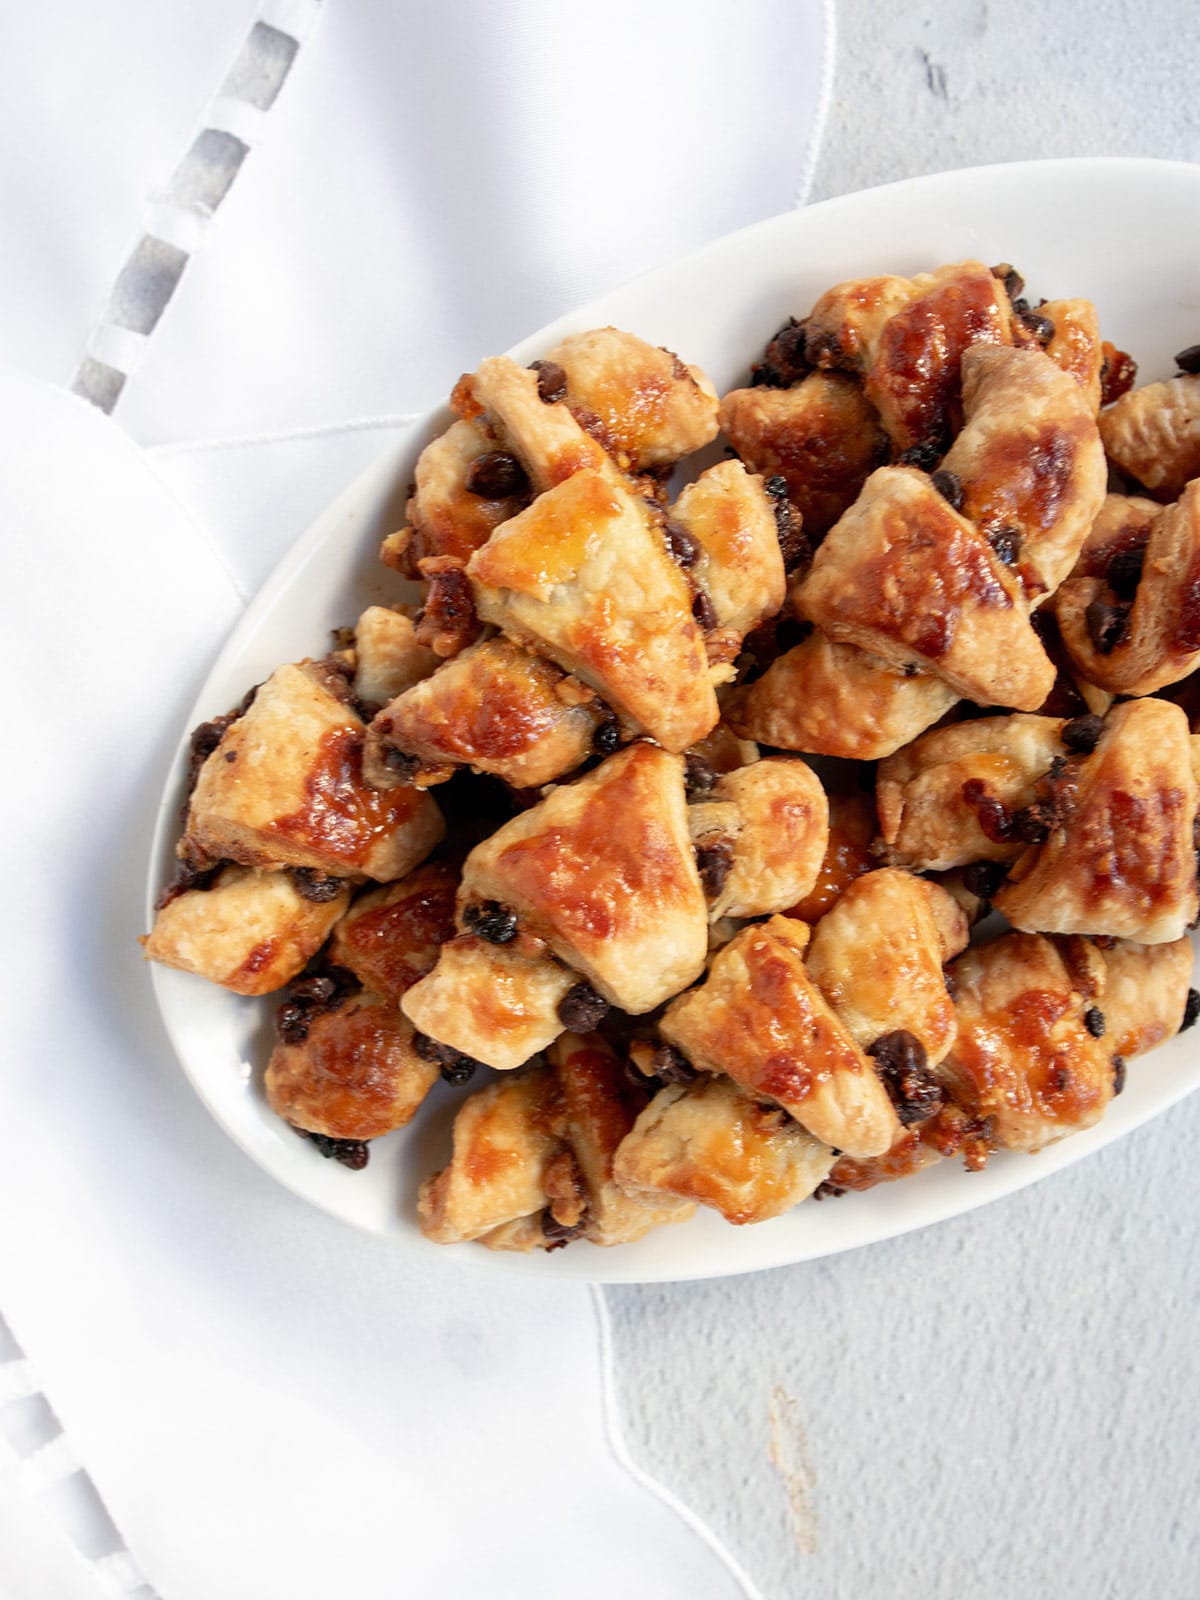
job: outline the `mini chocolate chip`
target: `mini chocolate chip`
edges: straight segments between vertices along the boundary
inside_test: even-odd
[[[1126,1061],[1121,1055],[1116,1055],[1112,1058],[1113,1078],[1113,1094],[1115,1098],[1123,1092],[1126,1082]]]
[[[937,444],[929,440],[912,446],[904,451],[898,458],[898,464],[915,468],[928,473],[933,473],[941,456],[941,452]]]
[[[1188,1031],[1195,1023],[1200,1015],[1200,991],[1189,987],[1182,1021],[1178,1032]]]
[[[751,380],[751,387],[783,388],[787,386],[781,373],[773,364],[763,362],[752,367]]]
[[[1104,1014],[1098,1007],[1092,1006],[1084,1014],[1084,1024],[1089,1034],[1096,1038],[1103,1037],[1106,1025]]]
[[[181,895],[190,891],[208,891],[213,885],[225,863],[220,862],[210,867],[200,868],[185,860],[178,860],[173,870],[172,877],[160,892],[154,903],[154,911],[161,911]]]
[[[1062,742],[1071,750],[1080,754],[1090,754],[1096,746],[1103,732],[1104,723],[1101,716],[1089,713],[1072,719],[1065,724],[1060,735]]]
[[[325,1006],[332,999],[338,987],[334,978],[327,974],[318,974],[294,982],[289,988],[290,1001],[306,1005]]]
[[[985,902],[990,902],[1005,880],[1006,874],[1006,867],[1004,863],[988,861],[973,862],[965,868],[963,874],[963,883],[968,892]]]
[[[1069,764],[1069,759],[1065,756],[1055,756],[1052,760],[1047,774],[1048,780],[1055,781],[1061,779]]]
[[[839,1198],[846,1194],[846,1188],[835,1183],[828,1179],[824,1179],[813,1192],[811,1198],[817,1201],[822,1201],[832,1198]]]
[[[310,1024],[310,1014],[303,1006],[289,1001],[281,1005],[276,1011],[275,1024],[277,1036],[284,1045],[297,1045],[303,1043],[307,1036]]]
[[[466,491],[482,498],[496,500],[525,495],[531,487],[525,471],[517,457],[508,451],[494,450],[483,453],[471,462],[465,478]]]
[[[1120,351],[1106,341],[1102,345],[1103,355],[1101,373],[1101,404],[1106,407],[1119,399],[1132,388],[1137,376],[1137,362],[1126,352]]]
[[[774,474],[765,480],[764,485],[765,492],[774,500],[786,499],[788,495],[788,485],[786,477],[780,474]]]
[[[664,533],[669,551],[676,564],[685,569],[692,568],[703,553],[703,548],[699,540],[681,523],[669,517],[664,522]]]
[[[1176,364],[1181,371],[1190,375],[1200,374],[1200,343],[1185,348],[1176,354],[1175,359]]]
[[[697,799],[710,793],[715,784],[717,776],[710,764],[701,756],[693,752],[685,755],[685,788],[688,799]]]
[[[451,1046],[443,1044],[420,1032],[413,1032],[413,1048],[420,1058],[438,1066],[442,1078],[448,1083],[459,1087],[469,1081],[481,1063]]]
[[[692,613],[695,620],[703,630],[709,631],[715,628],[717,624],[717,617],[711,601],[706,593],[701,590],[697,590],[692,605]]]
[[[963,493],[960,479],[954,472],[944,469],[940,469],[931,475],[931,481],[935,489],[951,506],[956,512],[961,511],[963,503]]]
[[[721,839],[715,842],[698,847],[695,852],[697,868],[706,898],[713,901],[720,895],[733,865],[734,849],[732,840]]]
[[[518,919],[516,911],[497,902],[489,900],[470,904],[463,910],[463,923],[467,930],[489,943],[499,945],[506,944],[515,938],[518,930]]]
[[[803,516],[788,497],[786,479],[777,474],[766,482],[766,489],[772,500],[778,540],[785,570],[789,573],[811,554],[811,545],[803,526]]]
[[[952,1001],[956,999],[958,995],[958,984],[956,976],[953,972],[947,969],[943,973],[943,979],[945,990]]]
[[[228,763],[236,762],[238,755],[237,750],[231,750],[224,753],[223,759]]]
[[[421,770],[421,759],[410,754],[393,745],[385,745],[382,755],[383,763],[387,770],[410,784]]]
[[[1126,605],[1112,606],[1096,599],[1086,607],[1085,618],[1088,633],[1097,652],[1104,655],[1110,654],[1121,640],[1125,632],[1130,608]]]
[[[1009,263],[1003,262],[990,268],[992,276],[1002,282],[1010,301],[1015,301],[1022,293],[1025,287],[1025,281],[1018,271]]]
[[[900,1029],[883,1034],[867,1047],[866,1053],[874,1059],[876,1070],[887,1091],[902,1125],[909,1126],[930,1116],[941,1106],[943,1097],[941,1088],[928,1066],[926,1050],[920,1040],[907,1030]]]
[[[318,904],[329,903],[341,894],[344,887],[344,879],[323,874],[311,868],[292,868],[289,874],[298,893],[307,901]]]
[[[808,361],[806,351],[806,324],[790,316],[769,341],[764,353],[764,362],[775,368],[786,387],[800,381],[808,370]]]
[[[297,1129],[311,1141],[321,1155],[327,1159],[331,1158],[353,1171],[361,1171],[368,1165],[369,1157],[367,1141],[331,1137],[319,1133]]]
[[[681,1084],[694,1081],[699,1074],[679,1049],[667,1044],[662,1044],[655,1050],[651,1063],[651,1071],[661,1082],[672,1084]]]
[[[601,722],[594,731],[592,741],[593,750],[599,755],[606,756],[616,751],[622,741],[618,722],[613,718]]]
[[[1105,580],[1120,600],[1132,600],[1135,596],[1142,577],[1145,557],[1145,548],[1134,546],[1117,552],[1109,563],[1105,572]]]
[[[1013,816],[1011,824],[1012,836],[1028,844],[1039,844],[1047,838],[1056,824],[1057,819],[1054,807],[1046,802],[1035,802],[1030,805],[1020,809]]]
[[[537,386],[539,397],[545,403],[554,403],[562,400],[567,393],[567,377],[565,371],[558,363],[542,360],[531,363],[531,369],[538,374]]]
[[[1004,525],[988,531],[987,538],[998,559],[1005,565],[1012,566],[1016,564],[1022,547],[1022,536],[1018,529]]]
[[[569,989],[557,1007],[558,1019],[572,1032],[587,1033],[594,1029],[607,1014],[610,1008],[608,1003],[584,980]]]

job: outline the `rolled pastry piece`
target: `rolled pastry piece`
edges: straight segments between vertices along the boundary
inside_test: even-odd
[[[709,675],[703,633],[693,615],[693,592],[684,573],[669,552],[660,521],[645,502],[596,471],[579,471],[500,529],[467,566],[478,615],[585,682],[630,723],[676,752],[701,739],[718,721],[719,711]]]
[[[1094,413],[1078,383],[1042,351],[977,345],[966,351],[962,359],[963,427],[941,466],[957,476],[962,490],[962,514],[977,524],[1003,558],[1009,561],[1032,601],[1054,592],[1071,570],[1105,497],[1107,468]]]
[[[867,1051],[876,1050],[877,1069],[887,1074],[904,1049],[914,1086],[925,1066],[937,1066],[949,1051],[955,1035],[955,1011],[943,974],[944,963],[967,946],[968,929],[965,915],[942,888],[898,869],[884,868],[855,879],[816,926],[806,960],[808,972],[853,1038]],[[905,1098],[898,1077],[892,1085],[902,1121],[906,1118]],[[918,1045],[917,1051],[889,1037],[901,1032]],[[912,1094],[913,1112],[920,1111],[919,1095]]]
[[[664,1087],[643,1111],[617,1151],[613,1176],[624,1192],[648,1202],[667,1195],[709,1206],[737,1226],[759,1222],[778,1216],[809,1196],[827,1175],[834,1161],[834,1150],[811,1135],[778,1106],[760,1103],[724,1076],[706,1076],[696,1082]]]
[[[703,970],[707,946],[707,909],[689,834],[682,758],[645,743],[636,743],[612,756],[575,783],[554,788],[541,803],[511,819],[471,852],[464,866],[460,903],[464,927],[483,913],[473,908],[501,907],[523,933],[545,941],[553,953],[582,976],[609,1002],[634,1015],[649,1011],[696,979]]]
[[[561,368],[566,380],[565,404],[586,432],[601,443],[621,469],[633,474],[662,472],[711,441],[718,431],[716,391],[702,369],[685,364],[673,352],[654,346],[632,334],[608,327],[569,336],[547,354],[546,362]]]
[[[1176,499],[1190,480],[1200,477],[1200,375],[1180,375],[1169,380],[1133,389],[1100,414],[1100,430],[1107,455],[1119,468],[1164,502]]]
[[[1070,761],[1048,781],[1045,840],[1032,846],[1009,868],[1008,880],[994,896],[994,904],[1015,927],[1029,931],[1102,934],[1154,945],[1176,941],[1196,918],[1198,906],[1193,830],[1200,794],[1192,763],[1191,741],[1186,716],[1178,706],[1155,698],[1120,703],[1108,714],[1093,753]]]
[[[1032,340],[1019,338],[1014,319],[1014,338],[1016,342],[1033,345],[1043,350],[1050,359],[1074,380],[1082,392],[1093,416],[1099,412],[1102,398],[1102,377],[1105,355],[1096,307],[1084,297],[1043,301],[1036,309],[1038,333]]]
[[[827,535],[794,599],[800,612],[834,640],[863,648],[902,668],[910,664],[936,675],[953,690],[979,704],[999,704],[1019,710],[1037,710],[1053,686],[1057,673],[1033,629],[1027,602],[1017,579],[973,523],[955,511],[924,473],[906,467],[884,467],[871,475],[856,503]]]
[[[527,505],[532,491],[524,469],[512,453],[502,449],[499,440],[479,417],[458,421],[424,448],[414,470],[414,487],[406,508],[408,526],[385,539],[381,554],[384,561],[412,578],[418,577],[418,564],[423,558],[449,556],[464,562],[486,543],[494,529]]]
[[[1131,511],[1122,528],[1126,541],[1108,562],[1104,576],[1070,578],[1055,597],[1054,609],[1061,636],[1073,666],[1087,680],[1112,694],[1145,695],[1184,679],[1200,665],[1200,481],[1190,484],[1176,503],[1161,510],[1146,526],[1139,510]],[[1146,541],[1138,559],[1138,545],[1143,529]]]
[[[812,889],[824,858],[828,835],[828,804],[819,778],[806,763],[784,757],[757,761],[718,778],[708,799],[689,807],[689,826],[709,904],[710,920],[751,917],[785,910]]]
[[[725,703],[725,716],[736,733],[776,748],[869,761],[891,755],[940,719],[959,700],[959,693],[936,676],[892,664],[852,644],[835,643],[817,627],[805,639],[772,662],[760,679],[733,691]]]
[[[151,933],[142,941],[145,958],[203,977],[242,995],[261,995],[281,988],[295,977],[315,954],[350,903],[350,888],[337,880],[324,880],[317,901],[304,892],[312,887],[298,874],[228,865],[218,871],[210,886],[170,894],[157,912]]]
[[[753,387],[729,392],[721,401],[721,426],[750,472],[785,479],[788,497],[801,513],[805,530],[816,539],[823,535],[853,503],[870,473],[888,459],[888,441],[874,409],[852,377],[837,372],[812,372],[792,388]]]
[[[441,946],[455,936],[455,906],[459,875],[456,866],[446,861],[428,861],[401,880],[360,895],[334,928],[329,953],[330,962],[352,972],[365,989],[394,1001],[435,966]]]
[[[715,628],[736,635],[736,645],[757,623],[781,610],[786,594],[785,572],[773,500],[764,488],[762,478],[747,471],[740,461],[725,461],[710,468],[684,490],[669,511],[668,535],[695,584],[711,603]],[[679,541],[677,529],[682,528],[687,537]]]
[[[361,770],[365,729],[356,712],[328,686],[332,680],[320,662],[281,666],[259,687],[250,706],[229,725],[202,766],[191,799],[179,855],[199,865],[227,858],[248,866],[308,868],[335,876],[368,877],[383,882],[401,878],[429,854],[445,833],[442,815],[430,797],[412,788],[380,793],[366,783]]]
[[[591,691],[568,679],[562,669],[501,636],[475,643],[389,703],[369,724],[363,768],[374,785],[387,789],[407,782],[423,788],[448,780],[461,766],[493,775],[518,788],[539,787],[575,769],[592,753],[593,737],[604,718]]]
[[[1116,1055],[1128,1060],[1152,1049],[1190,1024],[1187,1020],[1190,1002],[1194,955],[1191,939],[1187,935],[1166,945],[1146,946],[1125,940],[1103,941],[1100,947],[1106,970],[1103,1006],[1106,1040]]]
[[[726,1074],[752,1095],[776,1101],[820,1141],[854,1155],[875,1156],[890,1148],[900,1128],[887,1092],[868,1058],[826,1000],[802,963],[810,932],[804,923],[777,916],[746,928],[718,952],[703,984],[672,1001],[660,1023],[661,1036],[699,1070]]]
[[[1106,973],[1100,953],[1086,941],[1014,932],[966,952],[950,965],[956,990],[957,1037],[942,1069],[956,1103],[990,1122],[997,1142],[1004,1147],[1034,1152],[1099,1120],[1114,1093],[1115,1076],[1113,1043],[1105,1036],[1102,1010]]]
[[[302,1026],[285,1029],[270,1058],[265,1075],[266,1097],[273,1110],[295,1127],[335,1140],[369,1141],[409,1123],[438,1077],[438,1067],[420,1056],[414,1046],[413,1028],[388,998],[364,992],[306,1018]]]
[[[565,374],[538,371],[539,364],[525,369],[506,356],[485,358],[475,373],[461,379],[452,396],[454,408],[472,420],[480,418],[505,451],[516,458],[537,495],[555,487],[579,471],[588,470],[602,474],[615,483],[623,480],[601,444],[584,431],[566,404]]]
[[[1062,738],[1064,719],[1025,714],[975,719],[932,730],[880,763],[877,773],[876,798],[881,834],[890,863],[922,871],[943,871],[978,861],[1010,861],[1026,848],[1013,819],[1037,800],[1037,785],[1055,760],[1068,752]]]
[[[503,1071],[515,1070],[548,1045],[566,1029],[559,1007],[579,979],[549,954],[532,954],[465,933],[442,946],[433,969],[406,990],[400,1000],[401,1009],[420,1033],[458,1054]]]

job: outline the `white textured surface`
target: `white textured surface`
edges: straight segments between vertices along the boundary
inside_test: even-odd
[[[1193,1099],[1117,1146],[987,1210],[909,1237],[808,1266],[703,1284],[608,1290],[620,1398],[631,1453],[712,1523],[768,1599],[977,1600],[1190,1597],[1199,1593],[1200,1530],[1194,1512],[1200,1385],[1194,1372],[1200,1302],[1199,1190],[1193,1153],[1200,1135],[1200,1101]],[[1200,101],[1195,90],[1196,14],[1193,0],[1166,0],[1153,7],[1109,0],[1091,11],[994,0],[883,8],[873,0],[841,0],[834,104],[812,196],[814,200],[919,173],[991,161],[1084,154],[1134,154],[1200,160]]]

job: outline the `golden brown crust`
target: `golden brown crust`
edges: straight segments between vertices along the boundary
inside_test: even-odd
[[[752,1094],[776,1100],[820,1140],[855,1155],[876,1155],[890,1147],[899,1126],[888,1096],[866,1057],[806,972],[802,958],[809,934],[805,924],[778,916],[744,929],[716,955],[704,984],[671,1003],[660,1024],[661,1035],[701,1070],[724,1073]]]
[[[1025,847],[994,825],[1035,801],[1037,782],[1066,750],[1061,741],[1062,719],[1025,714],[957,722],[928,732],[878,766],[876,795],[881,835],[892,863],[920,870],[942,871],[977,861],[1013,860]]]
[[[889,318],[879,334],[876,354],[864,381],[865,394],[878,411],[896,453],[923,444],[944,444],[951,436],[961,402],[961,363],[968,348],[978,344],[1003,345],[1011,344],[1009,303],[1002,284],[980,262],[966,261],[912,281],[922,289]]]
[[[1089,681],[1112,694],[1146,695],[1181,680],[1200,666],[1200,479],[1188,486],[1177,503],[1164,509],[1147,525],[1140,510],[1129,510],[1112,542],[1124,536],[1124,549],[1136,550],[1142,534],[1146,535],[1141,573],[1129,613],[1116,644],[1106,652],[1098,649],[1088,622],[1089,607],[1118,600],[1105,578],[1086,576],[1068,579],[1054,600],[1055,613],[1062,639],[1074,668]],[[1099,546],[1092,563],[1100,562]]]
[[[467,933],[444,944],[431,971],[405,991],[400,1002],[404,1012],[418,1030],[434,1040],[498,1070],[508,1071],[519,1067],[552,1042],[565,1028],[559,1017],[559,1005],[577,977],[548,955],[533,954],[505,945],[494,945]]]
[[[1189,481],[1200,476],[1200,375],[1185,375],[1130,391],[1100,415],[1100,431],[1108,457],[1162,501],[1175,500]]]
[[[1190,937],[1185,936],[1165,945],[1147,946],[1121,940],[1102,950],[1106,973],[1103,1006],[1106,1025],[1105,1040],[1115,1054],[1128,1059],[1147,1052],[1177,1033],[1183,1020],[1195,958]]]
[[[578,782],[555,789],[539,805],[512,819],[470,854],[463,872],[463,901],[495,901],[515,909],[525,930],[545,940],[560,958],[581,972],[608,1001],[635,1015],[651,1009],[695,979],[703,968],[706,949],[706,907],[689,839],[681,758],[640,742],[616,754]]]
[[[976,527],[953,510],[923,473],[907,468],[886,467],[871,475],[856,503],[827,536],[795,598],[803,614],[835,640],[866,649],[901,667],[914,661],[978,704],[998,704],[1036,711],[1052,688],[1056,671],[1033,630],[1019,584]]]
[[[711,441],[717,433],[717,396],[709,380],[699,368],[685,365],[671,352],[652,345],[629,333],[609,327],[566,337],[545,359],[562,367],[567,379],[566,404],[586,431],[603,444],[621,468],[634,474],[666,468]]]
[[[459,871],[448,862],[436,861],[425,864],[398,882],[361,895],[334,929],[329,960],[352,971],[366,989],[394,1001],[435,966],[440,946],[455,935],[454,913]]]
[[[367,771],[373,776],[382,769],[386,774],[386,752],[391,748],[417,759],[422,766],[413,780],[420,786],[443,781],[461,764],[499,777],[515,787],[539,787],[578,767],[591,752],[593,736],[601,718],[590,694],[568,701],[561,692],[565,676],[561,669],[504,638],[496,637],[475,644],[442,666],[439,671],[392,701],[373,721],[367,733]]]
[[[281,667],[259,688],[250,708],[228,728],[202,768],[192,797],[181,854],[198,861],[234,860],[246,865],[307,867],[334,875],[364,876],[387,882],[401,877],[427,855],[445,832],[441,815],[431,798],[413,789],[381,794],[367,785],[362,778],[363,724],[353,711],[324,687],[317,671],[290,665]]]
[[[1130,552],[1144,552],[1150,525],[1163,509],[1158,502],[1142,497],[1113,494],[1107,494],[1087,534],[1070,577],[1104,577],[1114,557]]]
[[[773,507],[760,477],[750,475],[739,461],[725,461],[709,469],[683,491],[669,513],[673,521],[682,525],[700,545],[699,557],[690,569],[692,580],[704,591],[711,603],[717,627],[743,635],[765,618],[774,615],[782,607],[786,592],[785,572]]]
[[[1050,321],[1054,331],[1044,348],[1046,353],[1063,371],[1071,376],[1082,392],[1093,416],[1099,412],[1102,392],[1101,377],[1104,361],[1104,354],[1096,308],[1092,302],[1082,297],[1043,302],[1037,309],[1039,316]]]
[[[1017,540],[1016,571],[1031,598],[1055,590],[1071,570],[1088,531],[1104,500],[1107,469],[1094,415],[1079,385],[1042,351],[975,346],[961,359],[965,425],[942,464],[961,480],[963,515],[976,523],[985,534]]]
[[[298,1044],[277,1043],[266,1070],[266,1097],[273,1110],[296,1127],[338,1139],[365,1140],[376,1138],[410,1122],[438,1075],[437,1067],[423,1060],[413,1048],[413,1030],[405,1018],[385,998],[363,992],[335,1010],[319,1013],[309,1024],[306,1037]]]
[[[602,475],[587,470],[540,497],[528,510],[506,524],[469,565],[478,614],[574,673],[635,724],[673,751],[685,749],[715,726],[719,713],[707,669],[703,637],[692,615],[692,595],[684,575],[668,553],[662,533],[645,504]]]
[[[721,401],[721,425],[749,470],[768,478],[779,474],[786,480],[789,498],[802,514],[804,528],[813,535],[823,535],[853,503],[871,471],[887,459],[888,442],[873,408],[851,377],[831,372],[814,372],[789,390],[760,387],[731,391]]]
[[[929,275],[914,280],[889,274],[841,282],[825,292],[814,305],[805,323],[807,359],[822,370],[841,369],[862,375],[869,372],[877,357],[884,328],[893,316],[921,293],[921,288],[932,281]]]
[[[348,887],[323,904],[303,897],[290,874],[233,866],[222,869],[209,889],[184,891],[168,901],[157,913],[152,931],[143,943],[145,958],[201,976],[242,995],[261,995],[279,989],[297,975],[321,945],[350,902]]]
[[[934,915],[933,896],[939,899],[942,920],[950,927],[962,924],[950,938],[961,949],[966,943],[965,918],[944,891],[905,872],[886,868],[864,875],[851,884],[816,926],[806,961],[809,973],[854,1039],[866,1050],[885,1033],[906,1030],[924,1046],[929,1063],[935,1065],[945,1057],[955,1037],[955,1011],[943,979],[944,936]]]
[[[1009,880],[994,897],[996,906],[1017,928],[1044,932],[1106,934],[1154,945],[1176,940],[1197,915],[1197,898],[1193,824],[1200,795],[1192,768],[1190,738],[1185,715],[1179,707],[1155,698],[1122,703],[1109,712],[1099,744],[1085,760],[1071,765],[1054,786],[1055,825],[1043,843],[1031,846],[1009,871]]]
[[[736,733],[773,747],[862,760],[874,760],[888,755],[909,742],[947,712],[959,697],[958,692],[928,673],[912,674],[851,644],[835,644],[818,628],[772,663],[761,678],[730,695],[724,707],[727,720]]]
[[[651,1101],[618,1151],[615,1166],[616,1181],[630,1194],[647,1199],[669,1194],[716,1209],[730,1222],[741,1226],[778,1216],[809,1196],[829,1172],[834,1153],[778,1108],[757,1102],[725,1077],[713,1076],[691,1084],[666,1087]]]
[[[550,1163],[564,1148],[555,1128],[558,1093],[555,1077],[545,1067],[507,1076],[469,1095],[455,1117],[452,1160],[442,1171],[422,1184],[417,1207],[422,1232],[434,1242],[448,1244],[476,1238],[517,1219],[540,1213],[545,1203],[545,1184]]]
[[[1099,1120],[1113,1094],[1113,1046],[1106,1037],[1096,1038],[1084,1018],[1103,998],[1104,969],[1097,953],[1082,940],[1054,940],[1017,931],[964,954],[951,967],[956,987],[957,1038],[944,1067],[956,1100],[977,1116],[990,1118],[999,1144],[1032,1152]]]

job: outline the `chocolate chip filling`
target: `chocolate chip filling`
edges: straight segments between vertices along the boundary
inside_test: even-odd
[[[362,1171],[369,1163],[369,1150],[367,1141],[337,1138],[298,1128],[296,1131],[309,1140],[323,1157],[334,1160],[353,1171]]]
[[[695,565],[703,553],[703,548],[699,540],[680,522],[668,517],[664,523],[664,534],[669,552],[672,558],[681,568],[688,569]]]
[[[346,968],[331,965],[298,978],[285,989],[283,1001],[276,1011],[275,1024],[279,1041],[286,1045],[297,1045],[304,1042],[313,1023],[319,1015],[336,1010],[361,988],[357,978]]]
[[[937,443],[930,441],[924,441],[908,448],[898,458],[898,464],[915,468],[927,473],[933,473],[942,454]]]
[[[412,783],[422,769],[422,763],[419,757],[412,755],[391,744],[383,746],[382,757],[384,766],[404,783]]]
[[[943,1099],[942,1090],[927,1063],[927,1054],[923,1045],[911,1032],[902,1029],[892,1031],[880,1036],[868,1047],[866,1053],[874,1059],[876,1070],[887,1091],[902,1125],[906,1127],[927,1118],[940,1108]]]
[[[539,399],[548,404],[560,401],[565,397],[567,390],[567,377],[563,368],[556,362],[542,360],[531,363],[531,370],[537,373],[537,384]]]
[[[945,469],[940,469],[931,475],[931,482],[937,491],[956,512],[960,512],[963,504],[963,494],[961,482],[957,474]]]
[[[557,1013],[560,1021],[573,1032],[588,1033],[598,1026],[610,1009],[609,1004],[584,980],[571,987],[559,1003]]]
[[[518,919],[516,911],[495,901],[484,901],[470,904],[463,910],[463,923],[467,930],[490,944],[500,945],[512,942],[518,930]]]
[[[474,459],[467,470],[464,487],[478,497],[496,500],[527,495],[530,488],[528,477],[518,458],[509,451],[493,450],[484,453]]]
[[[1112,1058],[1113,1078],[1113,1094],[1115,1098],[1123,1092],[1126,1082],[1126,1061],[1121,1055],[1116,1055]]]
[[[968,779],[962,786],[961,793],[963,801],[975,811],[977,821],[982,832],[992,843],[1009,843],[1013,837],[1012,818],[1004,802],[989,793],[983,779]]]
[[[697,868],[706,899],[714,900],[720,895],[734,863],[734,848],[732,840],[721,839],[697,847],[695,853]]]
[[[310,868],[291,868],[289,874],[295,888],[302,897],[312,903],[321,904],[330,902],[340,895],[344,887],[344,879],[327,875]]]
[[[1030,844],[1039,844],[1047,838],[1057,822],[1056,810],[1051,802],[1039,801],[1018,810],[1013,816],[1011,824],[1012,835],[1023,842]]]
[[[1145,557],[1145,546],[1131,546],[1116,553],[1108,564],[1105,574],[1106,581],[1120,600],[1129,602],[1135,597],[1142,575]]]
[[[1087,1030],[1092,1037],[1099,1038],[1104,1036],[1106,1025],[1104,1014],[1098,1007],[1092,1006],[1085,1011],[1083,1020]]]
[[[1111,653],[1124,637],[1129,617],[1129,605],[1114,606],[1096,599],[1087,606],[1085,616],[1087,631],[1094,647],[1099,654],[1106,655]]]
[[[990,902],[1006,878],[1006,868],[1004,863],[985,861],[972,863],[965,868],[963,874],[963,883],[968,892],[986,903]]]
[[[1065,724],[1060,735],[1063,743],[1071,750],[1079,754],[1090,754],[1096,746],[1103,732],[1103,719],[1097,714],[1087,714],[1072,719]]]
[[[717,617],[711,601],[704,591],[698,590],[695,595],[692,606],[692,614],[695,620],[702,629],[707,632],[715,628],[717,624]]]
[[[1200,344],[1195,344],[1178,352],[1174,357],[1177,367],[1184,373],[1190,375],[1200,375]]]
[[[695,753],[688,753],[685,757],[685,787],[687,798],[693,800],[702,798],[711,792],[715,784],[717,775],[709,763],[701,756]]]
[[[993,266],[990,270],[993,277],[1002,282],[1006,293],[1011,301],[1016,301],[1025,288],[1025,281],[1021,274],[1009,263],[1004,262]]]
[[[1189,988],[1182,1020],[1178,1032],[1188,1031],[1196,1022],[1200,1014],[1200,992],[1193,988]]]
[[[413,1036],[413,1048],[420,1058],[437,1066],[444,1081],[460,1087],[472,1078],[480,1063],[473,1058],[420,1032],[415,1032]]]
[[[610,755],[617,750],[621,742],[620,726],[614,717],[600,723],[593,732],[592,747],[595,753],[602,756]]]
[[[1007,566],[1015,565],[1019,557],[1022,546],[1022,536],[1018,529],[1004,524],[988,532],[987,538],[998,559]]]

